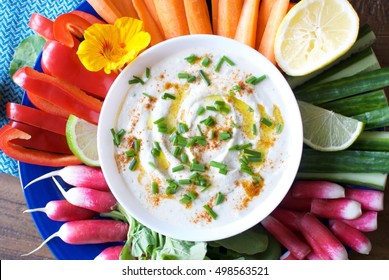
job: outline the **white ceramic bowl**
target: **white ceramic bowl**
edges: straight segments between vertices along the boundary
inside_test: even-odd
[[[287,193],[296,175],[302,154],[302,124],[299,109],[293,93],[283,76],[272,64],[257,51],[234,40],[214,35],[191,35],[168,40],[148,49],[123,70],[112,86],[105,100],[100,117],[98,128],[98,148],[101,165],[106,179],[113,193],[121,205],[139,222],[153,230],[165,235],[178,239],[192,241],[206,241],[222,239],[235,235],[257,224],[275,209]],[[114,157],[115,149],[110,129],[117,126],[118,116],[130,86],[128,82],[133,76],[143,72],[146,67],[151,67],[160,61],[179,52],[196,53],[197,48],[205,49],[215,53],[221,52],[235,61],[239,65],[243,65],[253,73],[266,73],[266,82],[274,89],[267,93],[270,101],[278,106],[282,114],[284,122],[283,130],[274,146],[274,150],[269,157],[274,164],[268,168],[266,182],[261,194],[252,201],[252,207],[238,218],[229,220],[211,227],[205,225],[192,227],[183,225],[176,221],[171,223],[154,215],[141,204],[138,198],[130,189],[119,171]],[[173,68],[176,66],[171,64],[167,68]]]

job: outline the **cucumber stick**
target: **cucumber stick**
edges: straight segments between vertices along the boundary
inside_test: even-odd
[[[367,112],[351,117],[365,123],[365,125],[364,129],[366,130],[384,127],[389,125],[389,107],[385,107],[383,108]]]
[[[302,76],[286,76],[286,79],[292,89],[296,88],[297,86],[301,85],[320,74],[324,71],[334,66],[345,59],[346,59],[352,55],[357,53],[371,46],[375,42],[376,38],[375,34],[371,29],[369,25],[365,24],[360,28],[357,40],[356,41],[349,51],[348,51],[342,56],[327,66],[310,74]]]
[[[359,150],[382,151],[389,151],[389,131],[366,131],[362,133],[361,134],[357,139],[348,149]]]
[[[317,105],[347,97],[366,92],[380,89],[389,85],[389,67],[379,69],[368,72],[359,73],[350,77],[346,77],[341,79],[325,83],[304,88],[304,89],[294,91],[296,99]]]
[[[345,173],[389,173],[389,152],[379,151],[344,150],[337,152],[321,152],[310,149],[304,149],[301,161],[299,168],[299,172],[312,173],[338,173],[336,172]]]
[[[359,73],[364,72],[372,71],[381,68],[376,56],[371,48],[367,48],[367,49],[353,55],[349,58],[334,66],[325,71],[316,77],[308,81],[301,86],[295,89],[300,89],[317,84],[319,84],[332,81],[346,77],[352,76]]]
[[[387,174],[379,173],[314,173],[298,172],[296,178],[302,180],[324,180],[342,184],[347,184],[360,186],[367,187],[383,191],[385,188],[387,180]]]
[[[354,116],[379,109],[387,107],[388,103],[386,95],[384,90],[380,90],[361,94],[322,104],[319,106],[324,108],[349,117]]]

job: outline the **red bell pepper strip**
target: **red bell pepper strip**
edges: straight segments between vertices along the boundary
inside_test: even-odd
[[[28,25],[33,31],[47,40],[53,40],[55,39],[53,29],[53,21],[39,14],[35,13],[33,13],[30,18]]]
[[[81,164],[81,162],[76,156],[72,155],[67,155],[35,150],[26,148],[12,143],[11,140],[18,139],[29,139],[31,136],[24,132],[18,129],[14,128],[9,125],[4,125],[0,130],[0,148],[5,154],[14,159],[23,162],[36,165],[49,166],[54,167],[58,167],[72,165]]]
[[[106,24],[106,22],[91,14],[83,11],[78,10],[74,10],[69,13],[77,15],[79,16],[86,20],[91,24]]]
[[[78,46],[79,42],[83,37],[84,31],[92,24],[85,19],[75,14],[70,13],[66,13],[57,17],[54,22],[53,26],[54,38],[58,41],[69,47]]]
[[[72,114],[76,115],[76,116],[97,125],[102,105],[103,102],[87,94],[77,87],[57,78],[44,73],[39,72],[30,67],[23,67],[14,74],[13,79],[15,83],[27,91],[37,95],[59,107],[61,107]]]
[[[111,71],[111,74],[107,74],[102,70],[97,72],[93,72],[86,69],[79,59],[75,49],[64,45],[56,41],[48,41],[45,46],[42,53],[41,65],[44,72],[61,79],[84,90],[94,96],[103,99],[106,97],[109,89],[116,78],[119,75]]]
[[[69,117],[70,113],[71,112],[67,111],[60,107],[44,99],[37,95],[27,91],[26,93],[27,93],[28,98],[33,105],[39,109],[50,114],[65,118],[67,119]]]
[[[15,103],[9,102],[6,106],[6,116],[11,120],[31,125],[35,127],[50,131],[58,134],[66,136],[66,127],[67,119],[62,117],[57,116],[31,107]]]
[[[14,144],[19,145],[24,147],[42,151],[64,154],[72,154],[67,143],[66,136],[55,133],[36,127],[30,125],[12,121],[8,124],[12,127],[20,130],[26,133],[32,137],[28,140],[24,139],[18,139],[10,140]]]

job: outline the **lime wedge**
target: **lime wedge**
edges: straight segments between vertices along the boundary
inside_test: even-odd
[[[298,101],[303,124],[303,137],[304,143],[315,150],[324,151],[337,151],[346,149],[356,140],[363,130],[364,126],[364,123],[352,118],[344,116],[322,108],[310,104],[305,102]]]
[[[66,129],[66,138],[70,149],[76,157],[77,157],[85,164],[89,166],[100,166],[97,148],[97,126],[73,115],[70,115],[67,122]]]

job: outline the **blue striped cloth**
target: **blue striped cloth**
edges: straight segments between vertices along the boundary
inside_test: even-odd
[[[0,127],[3,127],[8,121],[5,115],[5,107],[8,102],[15,102],[20,103],[24,91],[17,86],[12,81],[8,71],[10,63],[12,59],[14,51],[23,39],[33,34],[33,31],[28,26],[29,19],[32,13],[38,13],[50,19],[54,19],[61,14],[72,10],[78,6],[84,0],[63,0],[59,1],[53,0],[0,0],[0,66],[0,96],[1,100],[0,117]],[[9,174],[14,176],[18,176],[18,168],[17,161],[10,158],[0,151],[0,172]]]

